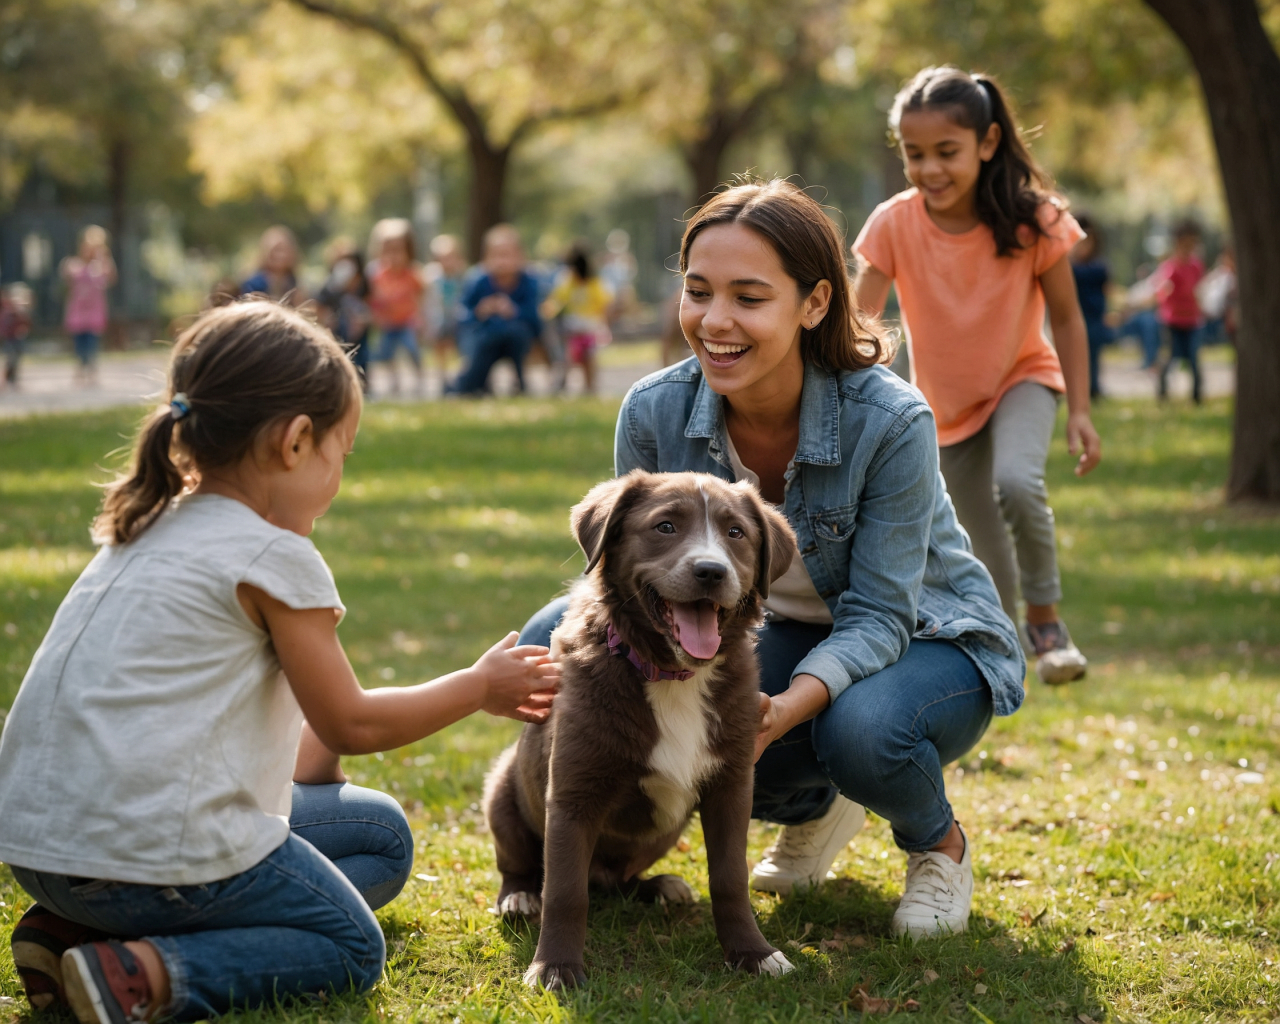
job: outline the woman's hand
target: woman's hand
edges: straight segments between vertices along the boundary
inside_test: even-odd
[[[554,696],[560,680],[560,665],[552,660],[548,648],[534,645],[515,646],[519,633],[513,632],[492,647],[474,664],[473,670],[486,688],[481,707],[488,713],[525,722],[542,723],[548,719]]]
[[[1094,469],[1101,459],[1101,438],[1091,422],[1090,414],[1086,411],[1069,412],[1066,429],[1069,451],[1073,455],[1080,454],[1074,473],[1082,477]]]
[[[796,726],[813,718],[828,706],[830,698],[826,685],[816,677],[808,674],[800,674],[793,679],[790,688],[781,694],[771,697],[763,692],[759,694],[760,727],[756,739],[753,763],[758,760],[768,745],[788,732]]]

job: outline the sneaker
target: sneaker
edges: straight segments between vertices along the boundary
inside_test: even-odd
[[[768,848],[752,872],[751,887],[756,890],[786,895],[815,886],[824,880],[837,854],[854,839],[865,823],[865,811],[863,807],[838,794],[824,817],[803,824],[784,826],[776,843]]]
[[[40,1011],[66,1007],[61,964],[62,955],[71,947],[105,938],[105,934],[61,917],[37,903],[31,906],[16,923],[11,939],[11,950],[14,964],[28,1000],[33,1009]]]
[[[961,933],[967,930],[974,884],[969,843],[961,828],[965,841],[964,854],[959,864],[942,852],[909,853],[904,894],[891,922],[894,935],[909,935],[913,940]]]
[[[1085,677],[1088,661],[1072,641],[1065,625],[1060,619],[1053,622],[1039,625],[1024,622],[1022,627],[1023,643],[1036,658],[1036,671],[1043,683],[1050,685],[1059,685]]]
[[[131,1021],[145,1021],[150,1008],[151,997],[150,986],[144,969],[131,952],[120,942],[112,940],[104,942],[96,942],[68,949],[61,960],[67,1001],[80,1024],[127,1024]]]

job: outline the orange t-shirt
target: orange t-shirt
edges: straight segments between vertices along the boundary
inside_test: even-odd
[[[385,268],[377,270],[370,279],[370,292],[369,303],[377,326],[386,329],[418,324],[420,299],[424,290],[424,285],[415,268],[411,266],[396,270]]]
[[[1071,215],[1047,201],[1037,213],[1046,233],[1026,248],[998,258],[992,231],[985,223],[961,234],[947,234],[931,220],[919,191],[911,188],[879,205],[871,214],[854,244],[855,251],[895,283],[911,349],[912,377],[934,412],[940,446],[954,445],[977,433],[985,425],[1003,394],[1016,384],[1030,379],[1061,393],[1066,387],[1058,357],[1044,330],[1046,304],[1039,277],[1066,255],[1084,233]]]

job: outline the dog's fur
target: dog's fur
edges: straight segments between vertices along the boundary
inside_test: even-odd
[[[503,878],[497,906],[504,917],[541,917],[541,938],[524,981],[556,988],[582,983],[589,882],[651,901],[689,902],[694,894],[676,875],[640,876],[678,841],[695,808],[700,811],[706,843],[714,921],[728,963],[754,972],[785,973],[792,965],[762,937],[749,903],[746,844],[752,794],[754,744],[759,725],[759,675],[753,640],[769,585],[785,572],[795,554],[795,537],[784,517],[763,502],[752,487],[694,473],[651,474],[638,471],[593,488],[571,514],[572,525],[589,565],[551,642],[562,663],[563,681],[548,723],[526,726],[517,744],[502,754],[488,780],[484,806]],[[719,649],[711,657],[694,657],[677,641],[679,608],[700,607],[709,615],[708,600],[718,607]],[[611,655],[606,641],[609,622],[642,660],[669,670],[692,669],[692,679],[648,681],[626,657]]]

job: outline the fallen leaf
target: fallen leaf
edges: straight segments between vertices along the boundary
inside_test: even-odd
[[[856,935],[850,941],[851,945],[858,948],[863,948],[869,946],[870,943],[867,937],[862,935]]]
[[[1073,938],[1069,938],[1058,947],[1058,952],[1064,955],[1073,950],[1076,944],[1076,940]]]
[[[1045,917],[1048,911],[1047,906],[1034,915],[1028,910],[1020,911],[1019,918],[1025,927],[1033,927],[1039,924]]]
[[[979,977],[985,973],[985,968],[981,967],[974,969],[966,965],[964,968],[965,973],[975,978]]]
[[[921,1008],[920,1004],[917,1000],[909,998],[902,1003],[901,1009],[911,1012],[918,1012]]]
[[[802,940],[811,932],[814,926],[813,922],[806,922],[804,925],[803,930],[799,938]]]
[[[820,940],[819,947],[822,950],[829,950],[844,951],[846,943],[843,939],[833,939]]]
[[[974,986],[974,994],[980,996],[986,994],[988,990],[987,986],[981,983],[979,983]]]
[[[1155,892],[1148,898],[1153,902],[1164,902],[1173,899],[1175,895],[1173,892]]]
[[[1095,1021],[1088,1015],[1083,1012],[1077,1015],[1076,1020],[1079,1024],[1095,1024]]]
[[[1025,982],[1029,980],[1031,975],[1031,970],[1027,969],[1022,976],[1022,980]]]
[[[686,853],[690,851],[691,845],[688,839],[682,836],[676,843],[676,850],[682,853]]]
[[[849,993],[852,1007],[862,1013],[881,1014],[889,1014],[893,1012],[895,1005],[894,1000],[871,996],[861,984]]]
[[[931,984],[939,979],[940,975],[935,971],[928,969],[923,973],[923,980],[926,985]]]

